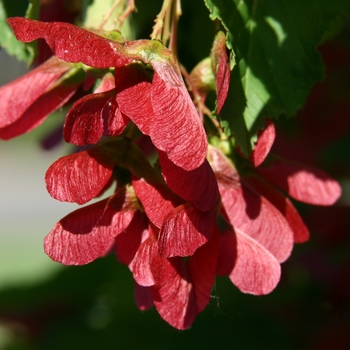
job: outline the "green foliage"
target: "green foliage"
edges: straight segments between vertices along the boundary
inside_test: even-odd
[[[84,3],[84,26],[87,28],[92,28],[97,29],[105,17],[108,12],[112,7],[116,0],[93,0],[88,4]],[[122,3],[120,3],[113,12],[103,27],[105,31],[106,30],[113,30],[115,26],[115,21],[117,17],[121,7]],[[130,25],[128,18],[123,26],[122,31],[123,36],[129,40],[132,40],[134,37],[134,30]]]
[[[14,1],[8,0],[0,0],[0,47],[5,48],[9,55],[14,56],[19,60],[26,62],[29,66],[33,61],[36,54],[36,43],[28,43],[28,44],[17,41],[12,31],[5,20],[9,17],[22,16],[33,19],[38,19],[40,0],[18,0]]]
[[[277,117],[282,114],[289,116],[294,115],[305,102],[307,96],[314,83],[322,79],[323,75],[323,64],[317,48],[324,36],[328,36],[339,27],[334,23],[343,23],[342,15],[350,9],[350,2],[346,0],[338,0],[330,2],[326,0],[297,0],[293,1],[283,0],[267,0],[263,1],[251,0],[204,0],[211,13],[211,19],[220,21],[227,31],[227,47],[235,52],[237,65],[232,74],[229,97],[221,116],[222,122],[227,132],[233,136],[245,155],[249,155],[254,143],[257,130],[263,127],[265,118]]]

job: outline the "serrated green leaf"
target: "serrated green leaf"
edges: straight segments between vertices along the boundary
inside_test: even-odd
[[[18,41],[5,20],[9,17],[22,16],[33,19],[37,19],[39,14],[40,0],[20,0],[14,1],[4,0],[0,0],[0,47],[5,49],[9,55],[14,56],[19,60],[26,62],[29,66],[33,61],[36,54],[36,43],[23,43]]]
[[[293,115],[303,105],[312,86],[323,77],[323,63],[317,50],[317,46],[336,19],[350,9],[350,0],[336,0],[331,2],[327,0],[263,0],[204,0],[211,13],[210,16],[212,20],[218,19],[227,30],[227,45],[233,49],[236,55],[237,66],[234,70],[238,70],[240,81],[236,81],[238,74],[232,74],[231,99],[244,99],[240,102],[228,100],[222,113],[221,118],[228,126],[241,150],[246,156],[250,155],[258,129],[264,126],[264,117],[277,117],[282,114]],[[237,105],[241,106],[237,110],[233,110]]]

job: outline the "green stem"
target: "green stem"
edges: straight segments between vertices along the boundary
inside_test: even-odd
[[[122,0],[116,0],[115,2],[106,14],[103,19],[99,27],[99,29],[102,29],[112,15],[112,14],[118,6]]]
[[[172,19],[172,23],[170,39],[169,44],[169,48],[177,57],[177,43],[178,25],[179,19],[182,14],[181,5],[181,1],[179,0],[174,0],[173,3],[173,8],[172,15],[173,13]]]
[[[173,0],[164,0],[163,3],[160,13],[157,15],[151,36],[150,36],[152,40],[157,40],[162,41],[162,34],[164,26],[164,19],[168,11],[171,4],[172,4]]]
[[[204,114],[210,117],[211,116],[211,112],[210,111],[205,104],[202,99],[202,97],[199,92],[197,88],[193,82],[191,77],[184,66],[180,64],[180,68],[181,72],[184,77],[189,88],[192,93],[194,102],[200,115],[202,120],[203,120],[203,116]]]
[[[118,24],[117,29],[121,30],[122,26],[124,22],[130,14],[134,11],[136,11],[135,3],[134,0],[130,0],[128,1],[128,5],[127,7],[122,15],[118,17]]]
[[[129,15],[136,9],[134,0],[121,0],[116,0],[105,15],[99,27],[100,30],[105,26],[112,16],[114,17],[113,24],[113,25],[116,29],[120,31],[123,25],[123,24]],[[116,11],[117,9],[117,14],[112,14]]]

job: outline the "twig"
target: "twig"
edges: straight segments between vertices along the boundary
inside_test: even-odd
[[[194,102],[202,119],[204,114],[210,117],[211,116],[211,112],[208,108],[203,102],[202,96],[201,95],[196,87],[193,83],[191,78],[189,74],[184,66],[180,64],[180,70],[186,81],[191,90],[194,100]]]
[[[161,41],[162,37],[162,33],[164,25],[164,19],[167,12],[173,0],[164,0],[163,3],[160,13],[156,16],[155,23],[154,27],[153,25],[153,30],[151,36],[150,36],[152,40],[157,40]]]
[[[181,4],[180,0],[174,0],[173,3],[173,14],[172,23],[171,34],[169,44],[169,48],[177,57],[177,43],[178,25],[179,19],[182,14]]]
[[[109,19],[114,11],[122,0],[116,0],[112,7],[110,9],[106,14],[103,19],[99,27],[100,31]]]
[[[128,5],[127,7],[122,15],[118,17],[117,22],[118,20],[118,29],[121,30],[122,26],[129,15],[134,11],[136,11],[135,3],[134,0],[130,0],[128,1]]]

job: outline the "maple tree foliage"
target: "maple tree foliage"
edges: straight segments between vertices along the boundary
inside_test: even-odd
[[[135,281],[135,301],[140,310],[145,310],[154,306],[164,320],[177,329],[187,329],[209,302],[216,275],[227,276],[241,292],[259,295],[270,293],[280,281],[281,265],[291,255],[294,243],[306,242],[310,235],[292,200],[325,206],[334,204],[341,194],[340,185],[327,174],[308,165],[290,161],[269,152],[276,136],[274,125],[270,118],[258,131],[252,153],[246,158],[247,148],[232,137],[238,130],[226,134],[220,116],[224,110],[232,79],[238,68],[233,66],[227,47],[226,34],[221,30],[215,35],[209,58],[201,62],[189,75],[176,58],[173,34],[168,47],[158,20],[151,40],[125,40],[117,32],[84,28],[65,22],[47,22],[14,16],[7,21],[19,41],[28,43],[43,38],[52,51],[53,56],[22,77],[0,88],[0,137],[6,140],[30,131],[41,124],[53,112],[65,105],[69,107],[63,128],[64,141],[85,148],[58,159],[46,172],[45,179],[48,192],[54,199],[85,205],[62,218],[45,238],[44,247],[46,254],[52,259],[66,265],[82,265],[87,264],[114,251],[119,262],[128,266]],[[216,95],[215,118],[206,102],[213,91]],[[163,7],[172,15],[172,21],[177,24],[178,16],[174,6]],[[114,193],[91,204],[88,202],[101,196],[111,187]],[[17,91],[27,91],[23,99],[17,99]]]

